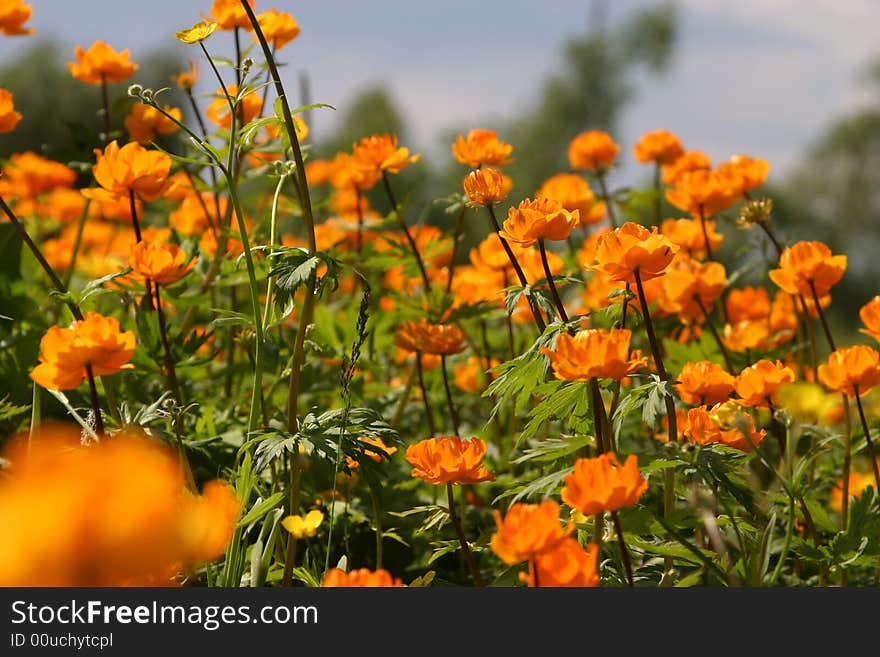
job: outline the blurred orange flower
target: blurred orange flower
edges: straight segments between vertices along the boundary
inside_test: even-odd
[[[570,143],[568,149],[568,157],[571,168],[577,170],[585,170],[598,171],[606,168],[613,164],[619,152],[620,148],[607,132],[592,130],[577,135]]]
[[[100,40],[93,43],[88,50],[83,50],[80,46],[76,46],[74,52],[77,62],[68,62],[67,65],[73,77],[85,83],[99,85],[106,83],[116,83],[126,81],[138,69],[138,65],[130,61],[130,51],[126,49],[118,52],[106,43]]]
[[[602,222],[605,217],[605,204],[597,199],[586,181],[580,175],[569,173],[562,173],[547,179],[542,185],[536,194],[536,198],[544,198],[557,201],[569,212],[578,212],[580,226],[592,225]]]
[[[770,270],[768,274],[771,280],[784,291],[793,295],[799,294],[812,301],[812,291],[814,287],[817,297],[823,297],[842,278],[847,266],[847,255],[834,255],[826,244],[816,241],[801,241],[784,250],[779,259],[779,269]]]
[[[358,446],[362,453],[377,463],[381,463],[385,458],[390,456],[398,451],[397,447],[389,446],[384,443],[380,437],[362,436],[358,438],[358,442],[376,448],[376,450],[371,450],[359,445]],[[346,456],[346,463],[350,469],[357,469],[360,465],[358,460],[352,457]]]
[[[533,588],[536,583],[540,587],[595,587],[599,585],[598,564],[599,550],[597,544],[590,544],[586,551],[575,538],[564,538],[555,549],[538,554],[535,559],[536,570],[530,562],[528,575],[521,573],[519,578]]]
[[[417,477],[430,484],[467,484],[494,480],[494,476],[489,472],[482,462],[486,452],[486,445],[484,441],[475,437],[465,440],[457,436],[446,436],[422,440],[408,447],[404,458],[413,466],[412,476]]]
[[[118,319],[103,316],[94,312],[86,312],[83,320],[74,321],[66,328],[51,326],[40,341],[41,353],[39,357],[40,363],[30,372],[30,377],[41,386],[53,390],[64,390],[76,388],[86,376],[86,367],[90,366],[95,376],[114,374],[124,369],[134,369],[129,362],[134,352],[136,343],[135,334],[129,331],[122,332]]]
[[[349,572],[336,568],[328,570],[322,582],[322,587],[400,587],[404,586],[400,578],[393,578],[390,572],[384,569],[380,569],[375,572],[365,568],[353,570]]]
[[[526,199],[517,206],[510,209],[507,217],[499,234],[510,242],[524,246],[530,246],[540,239],[553,241],[564,240],[570,235],[571,231],[579,222],[579,214],[577,210],[570,212],[565,209],[559,201],[541,198],[533,200]]]
[[[678,378],[679,382],[674,386],[683,402],[695,405],[713,405],[727,400],[734,389],[734,377],[717,364],[709,361],[685,363]]]
[[[863,473],[853,470],[850,474],[849,479],[848,492],[851,499],[860,496],[868,487],[872,487],[876,484],[873,475],[870,471]],[[843,490],[843,478],[840,478],[831,490],[830,505],[832,509],[838,512],[842,512]]]
[[[9,187],[3,192],[7,196],[19,198],[36,196],[56,188],[72,188],[78,176],[74,170],[64,164],[50,160],[30,151],[12,154],[0,177],[0,183],[5,183]]]
[[[466,136],[458,135],[452,146],[453,155],[457,161],[473,168],[486,166],[495,167],[503,166],[511,163],[510,155],[513,149],[512,145],[499,140],[496,131],[485,129],[471,129]]]
[[[454,383],[460,390],[472,393],[482,390],[492,375],[491,373],[486,371],[486,364],[484,360],[478,356],[470,356],[465,363],[456,364],[453,368],[454,376],[453,375]],[[490,366],[495,367],[501,363],[495,359],[491,359]],[[460,271],[456,269],[456,274]]]
[[[14,130],[22,118],[21,113],[15,111],[14,102],[14,97],[12,93],[5,89],[0,88],[0,134],[10,132]]]
[[[568,505],[586,515],[592,515],[607,511],[615,511],[635,504],[648,487],[648,481],[641,476],[638,467],[638,460],[635,454],[629,455],[622,466],[614,453],[608,452],[594,458],[580,458],[575,461],[573,472],[565,477],[561,497]]]
[[[399,325],[395,333],[395,344],[403,349],[436,355],[450,355],[462,352],[466,347],[466,336],[457,326],[450,324],[435,324],[424,321],[408,321]]]
[[[107,145],[103,152],[95,148],[97,161],[93,168],[94,178],[103,189],[117,197],[128,197],[130,191],[143,201],[152,201],[162,196],[170,186],[169,177],[172,161],[166,153],[156,150],[148,150],[136,142],[131,142],[119,149],[116,139]],[[83,194],[92,199],[91,190],[83,190]]]
[[[687,423],[683,430],[684,437],[691,442],[703,445],[711,443],[720,443],[744,452],[749,452],[762,441],[766,434],[764,428],[757,432],[752,416],[744,412],[736,402],[732,400],[715,406],[709,412],[704,406],[688,410]]]
[[[369,172],[387,172],[397,174],[410,165],[419,161],[420,155],[416,154],[410,155],[409,149],[405,147],[398,147],[398,139],[396,135],[386,134],[381,134],[362,138],[360,142],[353,145],[353,165],[357,168]]]
[[[549,358],[555,375],[557,379],[571,381],[584,381],[593,378],[611,378],[618,381],[648,364],[638,350],[630,353],[631,330],[614,328],[610,332],[603,329],[590,329],[579,332],[573,336],[567,333],[558,334],[554,351],[542,346],[541,353]]]
[[[866,334],[879,341],[880,341],[880,294],[871,299],[868,303],[861,307],[859,314],[861,320],[865,327],[859,331]]]
[[[725,210],[741,199],[741,192],[738,185],[738,179],[722,171],[698,169],[681,174],[676,180],[673,187],[666,191],[666,197],[669,202],[676,207],[691,214],[697,218],[703,217],[707,218]]]
[[[725,300],[728,321],[733,324],[747,320],[765,320],[769,318],[771,310],[769,298],[766,288],[761,287],[745,286],[741,288],[733,288],[728,291]]]
[[[256,17],[263,33],[269,45],[275,50],[279,50],[295,39],[300,33],[301,29],[294,17],[290,14],[286,12],[281,12],[275,9],[271,9],[257,15]]]
[[[3,0],[0,4],[0,31],[7,36],[15,36],[26,35],[34,33],[34,28],[24,27],[24,23],[29,19],[32,13],[32,6],[23,2],[23,0]]]
[[[12,462],[11,475],[0,482],[0,513],[8,524],[0,535],[0,586],[39,586],[88,587],[176,585],[175,577],[221,555],[233,532],[240,506],[229,485],[215,480],[205,485],[201,496],[187,490],[183,466],[163,443],[133,430],[87,446],[80,444],[79,430],[73,427],[42,427],[34,440],[14,439],[2,456]]]
[[[486,167],[473,171],[464,178],[463,184],[464,192],[472,204],[484,206],[499,203],[507,197],[509,189],[505,183],[505,178],[499,169]]]
[[[503,519],[499,511],[493,511],[497,530],[490,538],[490,548],[505,564],[512,565],[530,560],[537,555],[553,549],[568,535],[572,533],[575,528],[572,522],[564,529],[560,522],[560,505],[552,500],[545,500],[539,504],[518,503],[511,505]]]
[[[233,30],[237,27],[250,31],[253,29],[246,12],[242,5],[241,0],[214,0],[211,10],[211,14],[214,19],[222,30]],[[254,6],[254,0],[247,0],[252,10]]]
[[[637,270],[643,282],[663,275],[665,269],[672,261],[678,249],[668,238],[659,234],[656,226],[649,231],[641,225],[627,221],[623,226],[602,235],[597,246],[595,263],[588,267],[593,270],[602,273],[612,280],[635,283],[635,273]]]
[[[132,140],[144,144],[151,142],[159,135],[168,135],[173,134],[179,130],[179,126],[171,119],[154,107],[141,103],[136,103],[124,120],[124,125]],[[167,113],[182,122],[182,111],[178,108],[173,108],[166,105],[164,108]]]
[[[143,240],[133,245],[131,251],[127,265],[132,268],[134,277],[138,279],[148,279],[162,285],[169,285],[178,281],[194,267],[196,260],[191,260],[184,250],[172,243]]]
[[[745,406],[756,407],[765,407],[769,404],[778,405],[776,398],[776,392],[782,385],[793,383],[796,377],[793,370],[778,360],[774,362],[763,359],[742,370],[735,380],[735,389],[740,398],[739,403]]]
[[[765,160],[744,155],[733,155],[729,161],[719,165],[718,170],[735,181],[735,185],[741,195],[762,185],[768,177],[771,165]]]
[[[711,312],[712,305],[722,294],[726,285],[726,274],[723,264],[714,261],[702,263],[683,254],[675,259],[662,280],[662,294],[659,300],[661,308],[669,314],[678,314],[682,321],[702,323],[705,319],[705,312]]]
[[[684,174],[692,171],[701,170],[707,170],[711,169],[711,160],[705,153],[695,150],[690,150],[685,152],[671,164],[663,166],[662,171],[662,178],[664,183],[668,185],[675,185]]]
[[[702,259],[706,257],[706,241],[700,220],[684,218],[677,219],[669,218],[663,221],[661,225],[661,233],[693,258]],[[705,230],[709,240],[710,251],[714,252],[721,246],[724,236],[715,230],[715,222],[711,220],[705,220]]]
[[[171,77],[171,81],[183,91],[191,91],[195,85],[198,79],[198,69],[195,60],[189,60],[189,69]]]
[[[681,157],[684,152],[679,138],[671,132],[662,129],[644,134],[634,147],[635,158],[642,163],[655,162],[661,165],[666,166],[673,164]]]
[[[208,119],[221,128],[231,129],[232,115],[224,90],[220,87],[215,93],[214,98],[207,108],[206,113]],[[238,100],[236,116],[238,121],[246,125],[259,116],[263,106],[262,97],[252,89],[247,89],[242,97]],[[234,101],[239,92],[238,84],[231,84],[226,88],[230,96]]]
[[[858,394],[863,394],[880,383],[880,355],[874,348],[864,345],[856,345],[851,347],[838,349],[831,353],[826,363],[818,366],[818,378],[821,383],[832,390],[854,396],[857,388]]]

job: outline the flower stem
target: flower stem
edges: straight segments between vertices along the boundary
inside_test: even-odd
[[[361,200],[362,198],[359,186],[354,184],[355,197],[356,203],[357,224],[356,243],[356,250],[358,254],[362,254],[363,240],[363,230],[364,222],[363,209],[361,205]]]
[[[375,569],[378,570],[383,566],[383,532],[381,504],[378,492],[372,485],[370,489],[373,511],[376,536],[376,560]]]
[[[561,320],[565,323],[570,322],[564,306],[559,295],[548,263],[545,245],[543,238],[538,240],[540,254],[543,268],[552,296]]]
[[[707,261],[715,261],[711,248],[703,205],[699,203],[698,208],[701,229],[703,235]]]
[[[446,355],[441,355],[441,367],[445,392],[454,434],[456,436],[460,436],[459,429],[459,419],[454,404],[449,384],[446,363]]]
[[[387,172],[382,170],[382,179],[384,188],[389,201],[392,207],[392,212],[396,215],[397,219],[400,224],[409,245],[415,257],[423,282],[426,291],[430,291],[430,283],[425,266],[413,236],[403,218],[395,196],[391,187]]]
[[[699,307],[711,332],[723,356],[727,370],[731,375],[737,375],[729,353],[720,336],[708,310],[699,295],[695,293],[694,299]]]
[[[75,272],[76,263],[82,242],[83,233],[85,224],[88,218],[89,211],[91,204],[91,199],[86,199],[78,221],[76,233],[73,246],[71,253],[67,274],[65,278],[65,286],[69,286]]]
[[[618,515],[617,511],[612,511],[611,514],[612,519],[618,539],[627,580],[629,587],[634,587],[634,582],[631,561]]]
[[[268,246],[270,251],[275,244],[277,237],[277,215],[280,192],[287,175],[281,175],[275,189],[272,202],[270,216],[270,230]],[[267,279],[266,304],[263,315],[263,321],[264,327],[268,326],[271,315],[272,305],[272,295],[274,287],[274,277],[268,275]]]
[[[468,206],[463,205],[457,218],[453,237],[452,250],[446,287],[447,294],[450,292],[453,281],[459,242],[463,228],[463,220]]]
[[[426,415],[426,421],[431,437],[435,436],[436,432],[430,405],[428,398],[427,391],[424,384],[423,371],[421,360],[422,354],[421,352],[416,352],[416,369],[417,373]]]
[[[836,349],[835,343],[828,323],[824,312],[820,304],[818,295],[813,281],[809,281],[809,284],[812,296],[821,324],[831,351],[835,351]]]
[[[661,166],[659,160],[656,160],[654,166],[653,179],[655,196],[654,194],[654,215],[655,225],[660,226],[662,219],[662,193],[661,170]]]
[[[875,490],[880,491],[880,468],[878,465],[877,458],[870,433],[857,385],[854,385],[854,394],[863,430],[868,447],[868,451],[875,482]]]
[[[493,206],[487,203],[486,207],[492,222],[493,227],[514,269],[520,284],[524,288],[528,286],[528,282],[523,271],[510,246],[506,240],[500,233],[501,229],[496,217]],[[543,317],[534,300],[529,295],[528,299],[529,305],[539,333],[543,333],[546,327]]]
[[[173,358],[168,338],[164,312],[161,305],[159,283],[155,283],[155,300],[160,336],[164,352],[166,373],[168,384],[178,406],[183,406],[183,399],[177,376]]]
[[[608,190],[605,174],[601,169],[597,174],[597,178],[600,186],[600,190],[606,205],[606,209],[612,228],[616,229],[619,225],[613,203]]]
[[[91,402],[95,416],[95,431],[99,437],[104,437],[105,432],[100,404],[93,370],[91,364],[86,364],[85,368],[89,385]]]
[[[604,409],[604,403],[602,399],[597,380],[594,376],[589,379],[589,386],[591,394],[591,404],[593,412],[595,435],[596,433],[596,445],[597,455],[605,453],[608,449],[609,440],[604,436],[605,423],[603,420],[602,412]]]
[[[102,118],[103,131],[99,137],[100,141],[104,145],[108,144],[111,129],[110,120],[109,106],[108,89],[105,75],[101,73],[101,93],[102,107],[100,111]]]
[[[448,509],[451,520],[454,526],[462,549],[473,579],[474,585],[480,587],[483,585],[477,566],[463,531],[462,526],[455,509],[453,485],[450,481],[446,483],[447,491]]]

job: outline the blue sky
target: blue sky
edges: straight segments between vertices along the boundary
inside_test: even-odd
[[[737,0],[679,0],[681,23],[680,42],[667,76],[643,81],[616,137],[628,153],[639,133],[662,127],[678,132],[688,148],[700,148],[719,160],[739,151],[768,158],[773,166],[771,177],[787,174],[828,122],[873,100],[858,75],[868,60],[880,52],[873,29],[880,21],[880,4],[871,0]],[[306,70],[311,78],[313,100],[343,107],[352,93],[372,82],[389,83],[412,128],[414,147],[437,157],[449,157],[448,147],[436,138],[450,125],[491,126],[494,120],[526,109],[543,76],[558,66],[560,47],[566,37],[582,32],[588,25],[589,3],[584,0],[380,0],[257,0],[257,10],[273,7],[293,13],[302,27],[302,35],[282,52],[291,82],[298,71]],[[135,57],[158,47],[187,51],[173,39],[173,32],[192,24],[210,9],[211,0],[30,0],[35,14],[30,22],[40,36],[57,38],[68,50],[101,38],[117,48],[130,47]],[[649,0],[616,0],[609,2],[611,22],[639,7],[658,4]],[[21,37],[0,39],[0,59],[11,58],[26,41]],[[210,39],[211,51],[229,52],[227,34]],[[316,134],[333,123],[333,112],[315,117]],[[632,166],[620,172],[622,183],[639,174]]]

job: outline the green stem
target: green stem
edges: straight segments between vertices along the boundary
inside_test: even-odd
[[[417,373],[426,415],[426,421],[431,437],[436,436],[435,426],[433,421],[433,417],[428,397],[426,388],[424,383],[423,370],[421,362],[421,352],[416,352],[416,369]]]
[[[454,404],[449,384],[446,363],[446,355],[441,355],[441,367],[444,386],[447,401],[452,425],[455,436],[460,436],[459,429],[459,419]]]
[[[166,373],[168,384],[178,406],[183,407],[183,399],[179,383],[177,378],[175,366],[167,334],[167,330],[164,312],[161,305],[160,291],[160,287],[159,283],[155,283],[155,300],[161,343],[162,341],[165,363]]]
[[[562,322],[567,324],[569,319],[564,306],[559,295],[548,263],[545,244],[543,239],[538,240],[540,254],[545,277],[548,283],[551,294]]]
[[[430,291],[431,287],[424,263],[415,240],[412,235],[403,217],[395,196],[391,187],[387,172],[382,170],[382,179],[384,188],[389,201],[392,207],[392,211],[395,215],[403,231],[407,241],[415,257],[423,282],[426,291]]]
[[[455,529],[475,586],[480,587],[483,585],[477,566],[463,531],[462,526],[455,509],[453,485],[450,481],[446,483],[447,491],[448,510],[450,517]]]
[[[274,247],[277,237],[277,213],[281,188],[286,178],[286,174],[282,174],[279,179],[274,192],[271,208],[270,219],[270,230],[268,246],[270,250]],[[268,326],[270,322],[270,316],[273,306],[272,299],[272,295],[274,287],[274,278],[270,275],[267,279],[266,304],[263,315],[263,321],[264,327]]]
[[[614,205],[610,196],[604,172],[600,170],[597,175],[597,179],[599,183],[601,192],[606,205],[606,209],[612,228],[616,229],[619,225]]]
[[[102,413],[98,396],[93,370],[90,364],[86,364],[85,368],[89,385],[91,402],[95,416],[95,430],[98,436],[103,438],[105,434]]]
[[[382,515],[380,498],[378,492],[370,485],[370,490],[373,510],[376,535],[376,562],[375,569],[378,570],[382,568],[383,564],[383,534]]]
[[[634,583],[633,574],[630,556],[626,544],[620,521],[616,511],[612,511],[611,515],[619,543],[628,584],[629,587],[633,587]]]
[[[75,272],[75,268],[81,246],[85,223],[86,223],[91,203],[91,199],[86,199],[77,225],[77,229],[72,250],[67,274],[65,278],[65,286],[69,287],[72,279]]]
[[[452,251],[449,268],[446,289],[447,294],[450,293],[451,287],[453,283],[453,278],[456,265],[456,260],[459,242],[463,228],[463,220],[467,209],[467,205],[463,205],[457,218],[453,238]]]
[[[870,432],[864,411],[857,385],[854,385],[854,394],[863,430],[868,448],[869,458],[871,462],[875,483],[875,490],[880,492],[880,469],[871,437]]]

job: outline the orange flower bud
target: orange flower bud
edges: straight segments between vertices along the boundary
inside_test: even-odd
[[[866,328],[860,329],[860,332],[867,334],[876,340],[880,341],[880,295],[878,295],[862,307],[859,312],[860,319]]]
[[[138,69],[138,65],[130,61],[130,51],[126,49],[118,52],[103,41],[96,41],[87,50],[83,50],[80,46],[76,46],[74,51],[77,61],[66,64],[74,78],[85,83],[99,85],[106,83],[116,83],[126,81]]]
[[[573,228],[579,224],[579,211],[570,212],[564,209],[560,202],[548,199],[537,198],[533,201],[527,198],[514,208],[510,208],[507,218],[504,222],[500,235],[510,242],[518,244],[524,247],[533,245],[539,239],[554,241],[563,240],[569,236]]]
[[[681,398],[686,404],[703,405],[713,405],[727,400],[734,389],[734,377],[717,364],[709,361],[686,362],[678,378],[679,382],[675,386]]]
[[[858,345],[850,347],[838,349],[830,354],[827,363],[818,366],[818,379],[827,388],[853,396],[857,394],[863,394],[880,383],[880,354],[873,348],[863,345]]]
[[[795,382],[795,372],[780,361],[773,362],[763,359],[744,369],[737,377],[734,385],[737,393],[742,399],[738,402],[744,406],[757,407],[765,407],[769,404],[777,405],[776,392],[783,385]]]
[[[171,81],[183,91],[191,91],[194,87],[198,79],[198,69],[194,60],[189,60],[189,69],[176,75],[171,76]]]
[[[609,134],[602,131],[592,130],[580,134],[571,141],[568,148],[568,157],[571,168],[577,170],[585,170],[598,171],[608,167],[613,164],[620,150],[619,145],[615,143]]]
[[[580,458],[575,461],[574,471],[565,477],[562,498],[567,504],[586,515],[592,515],[605,511],[615,511],[635,504],[648,487],[648,481],[641,476],[638,467],[638,460],[636,454],[631,454],[621,466],[615,453],[606,453],[594,458],[585,459]]]
[[[469,440],[465,440],[457,436],[446,436],[435,438],[425,439],[407,448],[405,458],[413,467],[412,476],[417,477],[430,484],[467,484],[494,480],[494,476],[485,467],[482,462],[486,452],[486,445],[484,441],[475,437]]]
[[[452,152],[457,161],[473,168],[485,166],[498,167],[512,163],[510,156],[513,149],[512,145],[499,140],[497,134],[494,130],[480,129],[473,129],[468,132],[466,138],[460,134],[452,145]]]
[[[635,158],[642,163],[655,162],[661,165],[670,165],[675,163],[684,152],[679,137],[666,130],[657,130],[643,135],[634,148]]]
[[[591,329],[580,332],[573,336],[567,333],[561,333],[557,338],[554,351],[542,346],[541,353],[549,358],[557,379],[572,381],[584,381],[594,378],[611,378],[619,381],[626,376],[647,365],[647,359],[642,357],[638,350],[630,354],[631,331],[627,329],[615,329],[608,331],[601,329]]]
[[[91,366],[94,375],[107,375],[116,373],[124,369],[133,369],[129,362],[134,352],[136,340],[133,331],[122,332],[118,319],[103,316],[94,312],[86,312],[83,320],[74,321],[66,328],[51,326],[41,340],[40,364],[31,371],[30,377],[40,385],[48,389],[63,390],[76,388],[86,376],[86,366]]]
[[[14,130],[22,118],[21,114],[14,109],[14,97],[12,93],[5,89],[0,89],[0,134],[10,132]]]
[[[493,511],[497,529],[490,539],[490,548],[505,564],[512,565],[530,560],[537,555],[553,549],[568,535],[575,529],[573,523],[569,523],[568,528],[563,528],[560,523],[560,504],[551,500],[545,500],[539,504],[528,504],[518,503],[511,506],[503,520],[500,511]]]
[[[508,191],[503,174],[496,168],[481,168],[470,173],[464,178],[463,185],[464,190],[470,202],[476,205],[488,205],[500,203],[507,197]]]
[[[103,189],[117,197],[128,197],[131,190],[143,201],[155,200],[164,194],[170,186],[168,179],[171,167],[171,158],[164,152],[146,149],[136,142],[131,142],[120,148],[115,140],[107,145],[103,152],[95,148],[97,162],[93,168],[95,179]],[[88,190],[83,190],[84,195],[89,196]]]
[[[586,551],[581,547],[579,542],[573,538],[565,538],[555,549],[538,554],[534,560],[537,567],[537,583],[539,587],[595,587],[599,585],[598,564],[599,551],[597,544],[590,544]],[[521,574],[519,578],[530,586],[535,586],[535,575],[532,564],[530,563],[529,575]]]
[[[321,587],[400,587],[404,586],[400,578],[393,578],[390,572],[384,569],[374,571],[364,568],[346,572],[337,568],[331,568],[326,574],[322,582]]]
[[[33,34],[35,29],[24,27],[24,23],[29,19],[32,13],[32,6],[23,2],[23,0],[4,0],[0,5],[0,31],[7,36],[16,36]]]
[[[642,282],[663,275],[665,269],[672,261],[679,248],[667,238],[659,234],[656,227],[649,231],[641,225],[627,221],[622,227],[602,235],[597,247],[595,263],[588,268],[603,273],[612,280],[635,283],[635,272],[638,271]]]
[[[132,247],[127,265],[133,269],[134,278],[151,280],[158,284],[165,285],[173,284],[190,271],[195,266],[195,260],[190,260],[185,251],[175,244],[142,240]]]
[[[794,295],[800,294],[811,301],[814,287],[817,296],[821,297],[827,294],[832,286],[839,282],[845,272],[847,264],[847,255],[834,255],[826,244],[816,241],[801,241],[784,250],[779,259],[779,268],[768,272],[770,279],[785,292]]]

